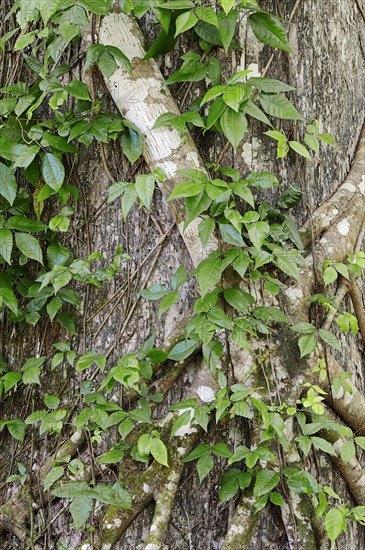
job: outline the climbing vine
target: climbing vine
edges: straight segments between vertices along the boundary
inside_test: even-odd
[[[1,357],[0,395],[5,403],[31,386],[39,405],[29,416],[0,419],[0,427],[21,443],[34,436],[33,425],[40,437],[67,434],[70,438],[42,468],[42,491],[68,503],[74,529],[94,529],[88,522],[94,507],[109,505],[107,517],[113,517],[113,506],[127,511],[137,507],[133,486],[121,477],[109,486],[98,479],[93,466],[117,464],[127,471],[130,463],[155,464],[155,474],[160,480],[177,470],[179,440],[184,442],[179,463],[195,461],[201,483],[210,473],[217,457],[227,460],[218,495],[223,503],[240,493],[251,500],[253,518],[270,503],[282,509],[288,506],[288,493],[309,502],[332,543],[346,530],[349,520],[365,525],[365,500],[354,506],[342,501],[333,489],[319,482],[309,470],[306,459],[313,449],[362,471],[357,459],[359,449],[365,449],[365,438],[327,412],[333,394],[354,393],[350,375],[342,370],[333,376],[328,367],[326,349],[341,351],[341,343],[331,329],[333,319],[341,331],[358,335],[360,319],[342,307],[333,291],[333,283],[350,284],[365,269],[365,253],[354,249],[341,260],[328,258],[321,264],[321,291],[308,299],[332,321],[324,326],[304,321],[294,322],[279,304],[282,292],[302,277],[308,233],[299,231],[289,212],[303,199],[299,185],[281,192],[276,205],[264,201],[266,191],[281,187],[280,173],[258,172],[243,173],[220,162],[178,170],[174,187],[168,193],[168,203],[182,209],[184,230],[195,224],[203,255],[189,274],[181,264],[168,285],[156,284],[140,290],[141,298],[158,302],[158,313],[161,317],[178,301],[181,288],[192,279],[197,281],[198,296],[181,335],[181,326],[169,340],[156,348],[153,334],[136,352],[114,359],[106,348],[104,355],[90,350],[80,355],[72,349],[78,321],[77,311],[86,285],[105,286],[130,259],[119,246],[111,262],[106,262],[100,250],[80,259],[67,244],[79,193],[72,174],[73,157],[96,141],[105,160],[104,147],[113,139],[133,165],[143,154],[144,136],[128,118],[109,112],[106,101],[95,93],[95,78],[108,81],[119,72],[133,74],[134,65],[125,52],[111,44],[98,43],[95,29],[100,18],[115,10],[139,18],[152,16],[162,29],[144,57],[146,61],[171,51],[181,35],[187,36],[193,47],[181,57],[181,66],[165,80],[166,87],[179,83],[199,83],[194,101],[184,113],[165,112],[154,120],[154,129],[176,128],[183,144],[195,130],[223,135],[235,152],[247,135],[250,119],[259,120],[267,129],[260,138],[274,140],[277,160],[296,153],[309,162],[320,154],[320,147],[336,144],[314,116],[306,121],[289,98],[296,88],[273,78],[252,75],[248,68],[226,76],[215,54],[217,48],[234,49],[236,24],[245,17],[256,41],[290,54],[291,49],[281,19],[261,9],[255,0],[221,0],[219,5],[181,0],[167,2],[126,0],[113,7],[109,0],[16,0],[8,16],[16,25],[0,39],[3,58],[11,51],[25,65],[0,90],[0,309],[9,323],[35,325],[44,317],[62,326],[67,336],[46,355],[28,358],[15,368]],[[271,390],[265,373],[275,349],[276,336],[283,330],[298,336],[298,352],[311,366],[295,394],[280,395]],[[134,206],[150,210],[157,187],[163,188],[168,177],[160,167],[125,181],[111,181],[107,202],[120,201],[124,221]],[[196,393],[168,407],[169,413],[163,420],[155,413],[178,376],[195,357],[202,357],[208,374]],[[41,379],[58,368],[82,374],[77,405],[72,405],[60,395],[43,393]],[[203,443],[204,432],[231,423],[245,422],[254,435],[250,447],[244,444],[233,447],[226,441]],[[230,345],[253,357],[251,365],[238,382],[231,371]],[[19,462],[18,473],[10,476],[6,482],[26,487],[30,482],[31,470]],[[69,59],[83,38],[83,80],[74,78],[74,69],[81,57]],[[115,445],[100,455],[98,447],[112,429],[119,433]],[[87,439],[93,449],[87,462],[75,457]],[[286,121],[296,121],[303,139],[292,139]],[[113,391],[121,386],[127,397],[125,407],[113,398]],[[33,548],[37,538],[32,531],[30,542]],[[157,376],[168,365],[165,379]]]

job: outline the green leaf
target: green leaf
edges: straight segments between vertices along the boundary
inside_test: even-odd
[[[132,430],[134,426],[133,422],[131,419],[127,418],[121,422],[118,427],[118,431],[123,440],[125,439]]]
[[[316,340],[314,334],[307,334],[299,338],[298,343],[300,350],[301,358],[302,358],[314,352],[316,348]]]
[[[265,240],[270,234],[270,227],[268,223],[261,221],[253,223],[248,225],[247,230],[250,239],[252,243],[256,248],[260,249],[262,246]]]
[[[43,264],[43,260],[42,251],[38,242],[35,238],[25,233],[21,233],[17,232],[15,235],[15,241],[18,248],[22,254],[28,258],[36,261]]]
[[[7,263],[10,264],[11,262],[11,255],[13,247],[13,236],[11,231],[7,229],[4,229],[0,228],[0,254]]]
[[[217,15],[218,21],[218,26],[219,36],[222,42],[223,48],[227,51],[232,41],[235,31],[239,12],[236,10],[231,10],[227,15],[223,12],[219,12]]]
[[[177,290],[173,290],[173,291],[168,292],[161,301],[159,308],[159,315],[161,315],[166,311],[173,305],[179,301],[179,294]]]
[[[244,247],[246,245],[245,244],[241,235],[232,225],[228,224],[219,224],[219,228],[221,236],[223,242],[236,246]]]
[[[177,417],[177,419],[175,420],[171,429],[171,437],[173,437],[178,431],[181,428],[187,425],[190,425],[191,415],[191,411],[192,410],[188,409]]]
[[[349,280],[349,271],[347,267],[347,266],[342,263],[336,263],[335,262],[334,267],[342,276],[348,280]]]
[[[78,99],[79,99],[87,101],[91,101],[91,98],[87,87],[86,84],[78,80],[72,80],[69,84],[64,87],[67,92],[72,96]]]
[[[187,11],[176,18],[176,28],[175,37],[176,37],[180,34],[193,27],[198,22],[198,18],[194,13],[190,11]]]
[[[173,347],[168,356],[168,359],[175,361],[181,361],[185,359],[191,355],[199,344],[196,340],[191,340],[187,339],[180,342]]]
[[[330,443],[326,440],[320,437],[314,436],[311,439],[314,447],[318,450],[321,450],[326,453],[333,456],[336,456],[336,453],[331,443]]]
[[[338,276],[338,272],[337,271],[334,267],[330,266],[326,268],[323,273],[323,278],[325,285],[326,286],[332,283],[337,280]]]
[[[259,100],[264,111],[269,115],[280,119],[289,120],[302,120],[303,118],[289,100],[279,94],[268,94],[260,93]]]
[[[279,19],[267,13],[254,13],[249,16],[248,20],[253,32],[259,41],[269,45],[274,48],[277,48],[286,52],[291,52],[285,31]]]
[[[48,491],[56,481],[57,481],[63,476],[64,472],[64,468],[61,466],[57,466],[52,468],[50,472],[46,475],[43,482],[44,486],[43,487],[45,491]]]
[[[196,271],[201,293],[201,296],[203,296],[214,286],[218,283],[221,277],[222,271],[222,261],[220,255],[221,254],[213,253],[199,265]]]
[[[211,204],[213,200],[204,192],[206,191],[202,191],[198,195],[191,197],[186,197],[186,211],[185,222],[184,226],[186,230],[186,228],[191,222],[201,214],[207,211]]]
[[[60,404],[60,400],[58,396],[56,395],[45,394],[44,398],[44,402],[48,409],[54,410],[58,408]]]
[[[234,85],[230,85],[232,86],[227,87],[222,96],[224,103],[238,113],[240,105],[244,99],[247,99],[251,93],[251,88],[248,86]]]
[[[248,84],[252,85],[260,91],[267,93],[277,93],[291,91],[295,90],[295,87],[289,85],[280,81],[273,79],[269,78],[257,77],[252,77],[248,80]]]
[[[325,143],[329,144],[333,144],[336,143],[335,137],[334,139],[330,134],[326,133],[322,134],[318,134],[319,139]]]
[[[235,496],[240,488],[238,478],[241,472],[237,468],[233,468],[228,470],[223,473],[222,478],[220,492],[220,498],[221,502],[225,502],[229,500]]]
[[[365,449],[365,436],[358,436],[360,437],[355,437],[355,441],[358,446],[360,446],[364,451]]]
[[[169,291],[166,287],[162,285],[156,284],[157,285],[153,285],[147,289],[144,289],[140,291],[140,295],[146,299],[151,300],[158,300],[165,296],[166,296]]]
[[[319,153],[319,144],[318,140],[314,135],[306,133],[304,139],[304,141],[308,147],[312,150],[317,154]]]
[[[112,55],[121,65],[128,73],[131,73],[131,69],[132,69],[131,63],[127,56],[117,47],[109,45],[108,45],[106,46],[105,47],[106,51]]]
[[[105,78],[109,79],[114,73],[117,68],[117,64],[114,58],[108,51],[105,51],[101,53],[97,59],[97,64]]]
[[[204,479],[210,472],[213,468],[214,464],[214,461],[212,456],[209,452],[198,459],[196,466],[197,468],[200,484]]]
[[[57,296],[54,298],[47,304],[46,309],[51,321],[52,321],[58,312],[62,307],[62,303],[63,303],[60,297]]]
[[[336,508],[332,508],[326,515],[325,519],[325,523],[326,531],[331,542],[333,544],[340,535],[342,531],[346,529],[346,521],[343,514]]]
[[[261,320],[265,322],[270,321],[281,323],[288,323],[289,320],[285,313],[280,309],[274,306],[259,306],[254,308],[253,313],[256,318]]]
[[[67,43],[71,42],[71,40],[80,34],[80,27],[81,26],[70,23],[61,23],[58,28],[60,33],[60,34]]]
[[[69,498],[67,499],[73,498],[77,496],[81,496],[88,493],[90,489],[86,482],[79,482],[73,481],[75,482],[70,482],[63,485],[58,486],[51,491],[51,494],[59,498]]]
[[[297,280],[299,280],[299,271],[297,266],[295,262],[289,260],[287,256],[281,255],[277,255],[274,260],[273,263],[286,274],[293,278]]]
[[[238,146],[242,140],[248,128],[247,120],[243,113],[237,112],[231,108],[227,108],[223,114],[220,119],[221,126],[224,133],[226,137],[236,151]]]
[[[234,194],[237,195],[247,202],[253,209],[255,206],[255,204],[253,195],[251,189],[249,188],[247,183],[243,183],[242,181],[238,181],[232,183],[231,187]]]
[[[108,198],[107,202],[110,203],[117,199],[120,195],[122,195],[125,189],[129,184],[129,183],[124,181],[120,181],[112,185],[108,188]]]
[[[162,54],[167,53],[173,49],[175,45],[177,40],[174,36],[174,28],[172,24],[167,32],[162,28],[160,32],[150,48],[149,49],[143,59],[146,60],[150,59]]]
[[[151,448],[150,452],[157,462],[169,468],[168,463],[167,449],[164,443],[158,438],[153,438],[151,444]]]
[[[144,206],[149,210],[152,199],[155,187],[155,174],[146,174],[148,175],[142,174],[137,176],[135,185],[135,189],[139,198]]]
[[[281,494],[279,492],[275,491],[271,493],[269,498],[271,502],[275,505],[280,506],[284,506],[285,503],[283,498]]]
[[[143,148],[143,137],[140,132],[133,128],[129,127],[124,132],[122,136],[120,141],[123,152],[127,157],[130,163],[134,164],[139,157],[141,156]]]
[[[63,165],[61,161],[54,154],[50,153],[45,153],[42,160],[41,170],[45,183],[55,191],[58,191],[62,185],[64,181],[65,175],[65,170]]]
[[[179,198],[183,198],[195,196],[202,192],[203,188],[203,184],[199,182],[182,182],[184,183],[177,184],[169,196],[168,201]]]
[[[355,445],[353,440],[349,440],[344,443],[341,447],[340,452],[342,461],[346,463],[350,462],[356,455],[356,450]]]
[[[206,405],[197,406],[194,412],[194,418],[196,421],[203,429],[206,433],[208,430],[208,424],[210,419],[209,416],[209,409]]]
[[[20,381],[22,377],[20,373],[15,371],[11,371],[4,374],[1,378],[2,383],[3,381],[5,393],[9,391]]]
[[[265,114],[256,104],[249,100],[243,108],[244,112],[250,116],[272,127],[272,124],[268,118]]]
[[[253,303],[255,301],[252,295],[238,288],[232,288],[224,290],[224,297],[227,302],[239,312],[248,313],[248,305]]]
[[[111,0],[80,0],[80,2],[86,9],[92,11],[90,12],[98,14],[103,15],[108,15],[111,7]]]
[[[318,332],[319,337],[327,344],[331,346],[339,351],[343,350],[342,349],[341,343],[340,343],[335,335],[329,331],[324,329],[319,329]]]
[[[37,366],[30,366],[23,369],[22,382],[26,385],[32,384],[36,384],[40,385],[40,368]]]
[[[89,518],[91,511],[93,507],[93,499],[85,493],[84,494],[76,496],[72,501],[69,508],[73,521],[75,529],[80,530]]]
[[[214,230],[215,226],[215,221],[210,218],[206,218],[201,221],[199,225],[198,231],[199,233],[199,237],[202,243],[203,247],[206,247]]]
[[[253,490],[253,495],[258,498],[269,493],[272,489],[276,487],[280,480],[280,475],[270,470],[263,469],[257,473],[255,482]]]
[[[123,216],[125,222],[128,215],[128,214],[137,200],[137,193],[134,184],[129,184],[126,188],[123,195],[121,203]]]
[[[17,186],[16,179],[13,172],[9,167],[4,164],[0,162],[0,194],[12,205],[13,205],[17,192]]]
[[[159,5],[159,8],[175,10],[187,10],[195,7],[192,1],[190,0],[173,0],[169,2],[162,4]]]
[[[201,20],[207,23],[216,27],[218,27],[218,22],[217,15],[213,8],[204,6],[198,6],[195,11],[196,16]]]
[[[209,90],[207,91],[202,100],[200,105],[202,106],[206,103],[220,96],[224,93],[227,88],[227,86],[223,85],[216,85],[218,86],[214,86]]]
[[[299,250],[303,250],[303,244],[296,224],[289,216],[285,216],[283,224],[282,223],[282,228]]]
[[[289,209],[295,207],[299,203],[302,198],[302,192],[300,188],[292,186],[281,194],[278,200],[278,206],[283,209]]]
[[[210,445],[206,444],[200,444],[183,459],[183,462],[189,462],[193,460],[195,460],[210,453],[211,449]]]
[[[33,232],[38,232],[47,229],[47,225],[32,219],[28,218],[25,216],[12,216],[6,220],[6,227],[9,229],[13,229],[22,231]]]
[[[221,457],[230,458],[232,457],[232,454],[228,447],[227,443],[223,442],[218,442],[213,446],[212,451],[214,454]]]
[[[307,149],[300,143],[297,141],[289,141],[289,144],[290,148],[294,150],[295,152],[304,157],[307,159],[311,160],[311,156]]]
[[[30,32],[20,36],[15,43],[14,47],[14,51],[18,51],[23,49],[27,47],[28,45],[32,44],[36,37],[37,33],[37,31],[34,31]]]
[[[19,441],[23,441],[25,436],[25,424],[23,420],[19,419],[15,419],[7,422],[7,428],[9,432],[15,439]]]
[[[113,464],[117,463],[121,461],[124,455],[123,451],[119,449],[113,449],[108,451],[101,456],[97,459],[98,464]]]
[[[302,334],[311,334],[315,332],[316,328],[311,324],[307,322],[301,322],[296,324],[289,328],[294,332],[296,332]]]

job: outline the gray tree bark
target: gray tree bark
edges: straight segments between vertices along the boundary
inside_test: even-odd
[[[253,124],[247,138],[236,154],[225,148],[220,136],[195,133],[193,137],[204,162],[215,162],[223,154],[222,164],[233,166],[242,172],[268,170],[277,173],[284,189],[298,181],[305,195],[294,215],[299,225],[307,223],[316,232],[317,219],[312,223],[313,212],[330,199],[346,178],[351,168],[365,116],[365,22],[363,0],[329,0],[325,2],[284,0],[275,4],[276,11],[286,22],[293,54],[289,55],[259,45],[242,18],[237,36],[241,47],[226,59],[222,50],[218,52],[228,76],[239,69],[250,68],[261,74],[273,55],[267,74],[297,87],[293,98],[300,112],[306,117],[313,116],[320,119],[322,127],[336,138],[339,147],[322,149],[319,159],[309,163],[293,155],[282,161],[276,161],[272,141],[261,136],[263,129],[259,123]],[[135,351],[145,339],[155,335],[158,344],[168,340],[172,326],[176,326],[191,307],[196,293],[193,283],[185,285],[179,301],[163,318],[158,318],[156,303],[140,299],[139,292],[142,286],[169,282],[172,274],[182,262],[189,271],[193,266],[191,256],[162,193],[156,193],[151,213],[135,208],[124,224],[119,204],[106,205],[107,188],[111,182],[103,164],[99,147],[83,147],[72,175],[81,195],[71,234],[71,246],[78,257],[85,257],[96,249],[111,259],[117,246],[121,244],[130,257],[113,282],[100,289],[90,289],[85,292],[78,316],[79,334],[71,341],[78,354],[92,349],[100,353],[110,350],[111,363],[122,355]],[[195,467],[189,464],[184,467],[174,489],[171,515],[167,517],[166,535],[162,546],[152,546],[151,529],[155,512],[154,497],[146,498],[139,512],[112,547],[121,550],[152,550],[156,548],[189,550],[255,548],[278,550],[289,548],[320,548],[319,538],[307,544],[298,534],[291,536],[278,511],[268,507],[258,518],[247,546],[228,545],[226,536],[234,521],[238,497],[226,505],[218,502],[218,487],[225,460],[216,461],[213,471],[200,486]],[[57,499],[52,500],[38,489],[40,474],[57,447],[67,438],[39,437],[35,430],[33,440],[23,446],[1,432],[0,471],[3,480],[16,471],[17,461],[29,465],[32,453],[33,472],[29,494],[22,497],[3,483],[0,519],[0,547],[17,549],[28,547],[27,532],[31,515],[40,535],[35,547],[52,550],[60,543],[69,548],[100,548],[100,536],[76,533],[69,528],[70,516]],[[52,343],[66,338],[59,329],[45,322],[39,323],[35,330],[11,325],[1,318],[1,351],[8,364],[16,368],[26,356],[50,353]],[[353,381],[361,395],[365,393],[363,344],[361,340],[339,335],[344,345],[342,354],[336,354],[336,359],[344,370],[353,374]],[[42,391],[62,393],[64,403],[77,404],[80,375],[68,370],[42,376]],[[116,181],[128,180],[148,169],[142,161],[132,168],[116,145],[105,147],[108,170]],[[322,456],[310,456],[311,466],[321,481],[329,485],[351,502],[352,496],[345,482],[331,462]],[[193,361],[167,392],[167,399],[154,413],[157,419],[166,415],[166,407],[190,392],[198,362]],[[20,400],[17,394],[0,405],[4,417],[24,416],[42,406],[41,393],[33,390]],[[294,369],[280,379],[283,392],[291,377],[296,380],[301,367],[293,340],[286,346],[282,345],[272,361],[279,366],[290,356]],[[228,438],[232,443],[241,444],[248,436],[243,425],[233,425],[217,435],[212,426],[203,440],[209,443]],[[347,537],[341,536],[335,546],[339,550],[363,550],[365,546],[364,528],[352,526]],[[312,243],[314,263],[320,269],[320,260],[335,254],[337,243],[326,242],[318,223],[317,239]],[[172,93],[181,111],[193,97],[185,85],[172,87]],[[177,67],[178,55],[174,53],[165,57],[160,68],[164,77]],[[106,530],[104,509],[95,512],[91,521],[97,532]],[[16,69],[17,57],[3,64],[1,87]],[[300,304],[294,303],[289,293],[283,305],[293,317],[301,318]],[[72,446],[67,448],[86,460],[90,453],[90,444],[75,450]],[[153,33],[149,21],[142,21],[141,27],[148,41]],[[106,469],[97,473],[106,481],[115,479],[115,473]],[[113,445],[113,435],[96,450],[98,454]],[[291,124],[292,139],[301,138],[299,126]],[[10,22],[1,17],[0,34],[9,30]],[[271,191],[264,198],[274,202],[279,192]],[[162,480],[159,486],[162,492],[173,480]],[[110,109],[119,112],[112,98],[107,97]],[[97,81],[97,94],[104,95],[103,83]],[[252,520],[241,514],[239,525]],[[345,298],[347,311],[353,308],[349,298]],[[358,197],[358,209],[364,208],[363,201]],[[187,45],[181,40],[179,54]],[[115,398],[122,402],[123,396],[118,394]],[[158,480],[158,469],[153,473]]]

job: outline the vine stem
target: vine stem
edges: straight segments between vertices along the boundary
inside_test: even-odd
[[[128,281],[125,281],[122,285],[102,306],[87,319],[87,322],[89,322],[93,319],[110,303],[121,293],[124,294],[126,285],[134,280],[133,279],[137,276],[141,269],[156,251],[164,242],[170,234],[176,224],[172,224],[167,231],[163,234],[159,240],[137,268],[132,273],[128,279]],[[113,306],[112,312],[120,301],[119,297]]]

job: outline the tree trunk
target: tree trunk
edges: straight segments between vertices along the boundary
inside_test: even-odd
[[[358,231],[363,219],[365,175],[357,183],[363,187],[354,194],[356,204],[350,201],[352,179],[328,210],[326,204],[345,181],[353,164],[365,116],[365,30],[363,1],[331,0],[325,2],[284,0],[273,4],[287,27],[292,55],[265,47],[256,40],[243,17],[238,34],[239,47],[226,57],[222,48],[217,50],[227,76],[248,67],[257,77],[268,66],[267,75],[297,87],[291,98],[305,118],[318,117],[322,128],[336,138],[337,146],[323,148],[319,158],[309,162],[291,153],[285,160],[275,160],[274,144],[261,133],[265,127],[258,122],[251,125],[245,140],[234,154],[219,134],[196,132],[176,151],[188,160],[177,167],[216,161],[238,169],[240,173],[270,171],[278,175],[282,188],[261,192],[261,198],[274,204],[282,191],[299,182],[304,199],[293,212],[298,225],[308,229],[307,265],[312,266],[309,277],[286,290],[280,300],[283,308],[294,324],[305,319],[321,326],[325,320],[304,301],[311,294],[322,292],[320,276],[322,262],[343,252],[353,232],[342,234],[340,223],[347,219]],[[218,488],[227,460],[216,457],[213,470],[200,485],[194,462],[183,465],[179,457],[179,443],[171,442],[172,478],[155,466],[150,483],[144,465],[132,467],[128,461],[121,469],[122,480],[136,489],[143,477],[145,495],[135,502],[135,513],[121,515],[104,505],[92,513],[89,532],[70,528],[71,517],[63,502],[40,490],[41,474],[50,470],[53,456],[74,431],[66,429],[59,436],[39,434],[35,427],[22,445],[5,432],[1,432],[0,468],[3,482],[17,471],[18,461],[33,471],[25,488],[3,483],[0,516],[0,546],[4,548],[67,548],[132,550],[185,549],[206,550],[324,548],[321,528],[302,501],[297,508],[281,511],[272,504],[254,517],[252,504],[238,495],[228,503],[219,503]],[[123,355],[134,352],[153,335],[158,346],[169,340],[173,328],[184,322],[198,294],[193,281],[184,285],[179,302],[160,318],[156,302],[141,299],[140,290],[153,284],[169,284],[172,275],[182,263],[190,273],[205,252],[191,249],[192,235],[182,233],[180,212],[171,210],[166,198],[177,177],[174,168],[161,192],[155,193],[151,211],[134,207],[124,223],[119,202],[106,205],[107,189],[113,181],[134,181],[135,176],[159,166],[166,172],[168,163],[176,161],[173,154],[158,158],[145,151],[145,161],[132,166],[115,145],[82,147],[71,174],[80,196],[68,242],[76,257],[83,258],[98,250],[109,261],[120,244],[129,257],[115,278],[100,288],[89,287],[83,291],[78,317],[78,333],[69,341],[78,355],[90,350],[107,354],[111,366]],[[57,394],[68,407],[79,406],[80,384],[89,380],[91,370],[79,373],[69,366],[63,370],[45,371],[39,387],[9,396],[0,406],[3,418],[24,417],[43,407],[43,394]],[[52,343],[69,338],[58,326],[42,320],[33,328],[11,324],[2,312],[0,349],[8,366],[15,371],[27,357],[53,354]],[[283,329],[278,336],[268,362],[271,393],[275,383],[284,401],[295,402],[300,393],[306,361],[300,360],[295,335]],[[153,412],[155,419],[165,418],[168,406],[193,394],[197,387],[211,385],[198,352],[168,389],[164,400]],[[332,360],[350,374],[360,396],[365,396],[363,339],[337,333],[344,347]],[[324,455],[312,452],[306,465],[322,484],[330,486],[346,501],[356,505],[345,479],[351,465],[343,472]],[[228,441],[233,447],[254,441],[254,434],[247,434],[247,424],[235,421],[216,430],[212,425],[198,442]],[[111,111],[130,116],[125,88],[113,88],[113,78],[103,83],[100,77],[93,77],[97,97],[102,97],[109,86],[108,104]],[[87,463],[92,453],[99,457],[120,437],[113,429],[97,446],[84,437],[84,445],[70,444],[63,454],[71,454]],[[364,528],[351,523],[348,536],[342,535],[333,547],[343,550],[365,550]],[[188,84],[171,86],[171,104],[184,111],[194,96]],[[176,51],[164,57],[159,66],[165,79],[175,68],[187,44],[181,38]],[[245,376],[244,355],[230,343],[234,379]],[[92,473],[114,483],[119,471],[113,464]],[[304,138],[298,124],[282,124],[293,140]],[[14,56],[4,64],[2,87],[6,84],[17,60]],[[148,42],[152,38],[151,21],[144,17],[140,26]],[[184,455],[197,444],[196,435],[189,433]],[[1,19],[1,34],[10,30],[12,22]],[[127,406],[122,390],[113,396],[116,402]],[[350,294],[344,298],[346,311],[354,312]],[[103,21],[98,35],[102,41],[108,27]],[[138,127],[139,105],[133,103],[135,122]],[[265,376],[260,372],[256,380],[266,387]],[[358,497],[365,506],[364,484]],[[350,204],[346,214],[338,199]],[[359,433],[365,429],[359,414]],[[341,415],[342,402],[333,410]],[[28,547],[30,530],[35,541]],[[365,173],[364,155],[359,170]],[[107,36],[109,45],[117,33]],[[100,376],[93,378],[95,390]],[[365,307],[361,294],[359,308]],[[270,1],[265,8],[274,11]]]

